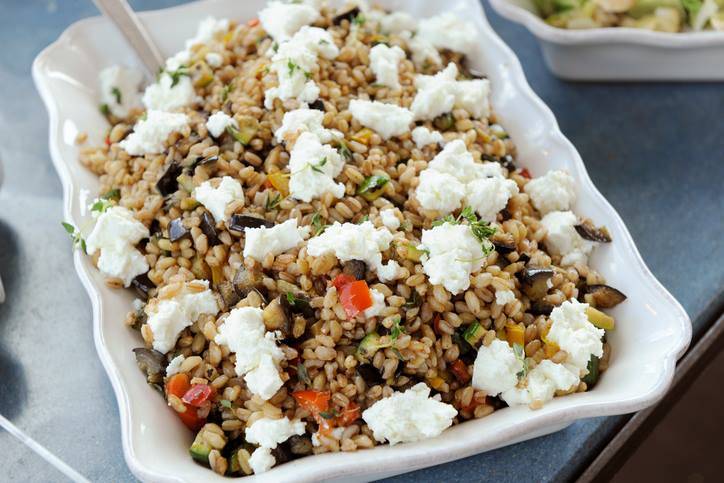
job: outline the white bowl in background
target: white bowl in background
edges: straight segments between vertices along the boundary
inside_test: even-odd
[[[591,263],[630,298],[612,311],[618,322],[609,339],[612,345],[612,363],[594,390],[555,399],[539,410],[520,407],[502,409],[483,419],[457,425],[436,438],[416,443],[379,447],[369,450],[311,456],[281,465],[262,475],[249,477],[249,481],[276,482],[335,480],[367,481],[450,461],[556,431],[581,418],[634,412],[657,402],[669,388],[677,359],[683,354],[691,338],[691,322],[682,307],[658,282],[645,265],[620,217],[593,185],[575,148],[561,133],[553,115],[526,83],[519,61],[488,25],[478,0],[421,0],[380,1],[384,6],[404,9],[419,17],[450,11],[473,23],[480,32],[479,51],[469,59],[473,68],[486,74],[492,83],[491,104],[519,149],[518,163],[540,176],[550,169],[567,169],[577,181],[578,197],[574,210],[608,227],[615,241],[596,250]],[[92,302],[95,345],[116,394],[121,421],[124,454],[131,471],[141,480],[159,482],[194,482],[229,481],[192,461],[187,451],[193,437],[139,372],[130,349],[144,345],[140,336],[122,323],[134,297],[129,291],[108,288],[88,257],[75,251],[75,266]],[[49,113],[49,148],[64,189],[64,218],[77,224],[82,220],[78,195],[81,189],[98,192],[98,178],[79,163],[75,137],[80,130],[88,133],[89,144],[102,142],[108,126],[98,109],[97,75],[102,68],[112,64],[139,65],[133,54],[107,19],[91,18],[73,24],[56,41],[39,54],[33,65],[33,78]],[[184,40],[194,34],[198,21],[206,15],[248,20],[264,5],[264,0],[219,0],[193,3],[140,15],[163,52],[169,55],[182,48]]]
[[[556,76],[571,80],[602,81],[724,81],[724,32],[712,31],[671,33],[657,32],[641,29],[620,27],[585,29],[564,29],[548,25],[538,14],[532,0],[490,0],[493,9],[507,19],[523,25],[539,40],[546,64]]]

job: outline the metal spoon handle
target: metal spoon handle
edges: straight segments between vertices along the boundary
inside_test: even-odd
[[[151,76],[155,76],[164,62],[164,58],[150,36],[147,30],[126,0],[93,0],[95,4],[103,14],[113,22],[133,48]]]

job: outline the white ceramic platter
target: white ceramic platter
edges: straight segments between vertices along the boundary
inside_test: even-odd
[[[632,28],[605,28],[570,30],[550,26],[538,15],[532,0],[490,0],[491,5],[499,14],[512,21],[523,25],[539,40],[546,63],[554,74],[564,79],[594,81],[724,81],[724,32],[710,31],[674,33],[665,33]]]
[[[461,424],[428,441],[349,453],[326,454],[295,460],[249,480],[266,482],[335,480],[369,480],[446,462],[555,431],[580,418],[632,412],[653,404],[665,393],[672,379],[675,363],[690,342],[691,323],[681,306],[655,279],[644,264],[622,220],[593,185],[576,150],[560,132],[552,113],[529,88],[518,61],[491,29],[477,0],[423,1],[381,1],[384,6],[404,9],[419,17],[450,10],[474,24],[480,33],[479,50],[471,59],[474,68],[488,75],[492,84],[492,105],[519,148],[519,163],[538,176],[555,167],[570,171],[578,183],[578,199],[574,211],[609,227],[615,242],[597,249],[591,263],[630,299],[613,310],[618,328],[609,336],[613,349],[612,364],[593,391],[556,399],[537,412],[524,407],[503,409],[486,418]],[[75,266],[92,302],[96,347],[117,396],[125,457],[130,468],[141,480],[169,482],[227,481],[191,460],[187,451],[193,437],[145,380],[137,368],[131,349],[143,345],[140,336],[122,324],[134,296],[129,291],[109,289],[87,257],[75,252]],[[101,143],[108,125],[98,110],[97,75],[102,68],[112,64],[138,65],[126,44],[106,20],[93,17],[74,24],[38,56],[33,66],[33,77],[48,110],[50,121],[50,154],[63,183],[65,219],[81,224],[79,193],[82,188],[97,193],[98,180],[77,161],[76,133],[87,131],[90,143]],[[206,15],[248,20],[263,6],[263,0],[223,0],[199,2],[141,15],[164,54],[170,55],[182,47],[184,39],[193,35],[198,21]]]

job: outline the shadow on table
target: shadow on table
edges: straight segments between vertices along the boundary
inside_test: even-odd
[[[0,406],[2,414],[7,418],[11,420],[19,415],[26,402],[27,396],[27,387],[23,367],[17,360],[13,358],[11,349],[7,345],[10,338],[6,335],[11,328],[7,325],[8,315],[12,309],[13,296],[16,291],[17,276],[19,272],[18,261],[20,257],[17,237],[7,224],[0,220],[0,269],[6,294],[6,300],[4,304],[0,304],[0,380],[4,389],[0,390]]]

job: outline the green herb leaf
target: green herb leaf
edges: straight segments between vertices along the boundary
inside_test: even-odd
[[[369,221],[369,215],[364,215],[358,222],[358,224],[361,224],[366,222]]]
[[[297,375],[298,379],[308,386],[312,385],[311,379],[308,373],[308,371],[306,367],[303,363],[300,362],[297,366]]]
[[[352,23],[353,25],[358,26],[363,26],[366,21],[366,20],[365,16],[361,13],[360,13],[353,18]]]
[[[337,141],[338,145],[337,149],[339,153],[345,160],[345,161],[349,161],[353,159],[353,156],[351,151],[348,147],[344,140],[338,139]]]
[[[322,168],[327,162],[327,158],[326,156],[321,159],[319,163],[315,164],[316,163],[309,163],[309,165],[313,171],[324,174],[324,172]]]
[[[121,196],[121,194],[120,189],[112,189],[107,192],[102,195],[101,194],[101,199],[110,200],[119,200]]]
[[[99,106],[99,108],[101,113],[105,116],[111,115],[110,114],[110,109],[108,105],[104,103]]]
[[[390,330],[390,339],[393,344],[399,337],[399,336],[405,332],[404,326],[401,326],[401,320],[398,316],[394,321],[392,326]]]
[[[373,175],[366,178],[359,186],[357,190],[357,194],[371,193],[381,189],[389,182],[389,178],[385,176],[379,175]]]
[[[65,230],[68,234],[73,235],[75,231],[75,227],[72,225],[66,222],[61,222],[61,223]]]
[[[313,232],[314,236],[318,236],[320,234],[325,230],[327,225],[324,224],[322,220],[320,212],[315,212],[311,220],[311,224],[313,228]]]
[[[280,203],[281,203],[282,199],[280,193],[276,193],[273,197],[269,194],[267,195],[265,203],[265,208],[267,211],[271,211],[277,208]]]
[[[520,379],[525,378],[529,370],[529,366],[528,361],[525,357],[524,349],[522,345],[517,343],[513,345],[513,349],[516,359],[520,360],[523,364],[522,370],[515,375]]]
[[[472,233],[480,243],[484,256],[488,255],[493,251],[494,247],[489,238],[495,234],[496,230],[489,222],[478,220],[477,216],[471,207],[465,207],[456,219],[452,215],[448,215],[432,223],[432,227],[437,227],[446,223],[453,224],[461,224],[463,221],[467,221]]]
[[[79,247],[83,250],[84,253],[87,253],[86,241],[82,238],[80,231],[71,224],[66,222],[60,222],[66,232],[70,235],[74,248]]]
[[[421,298],[418,292],[418,291],[413,289],[412,292],[410,299],[409,299],[403,304],[403,308],[408,309],[412,309],[420,306],[422,302]]]
[[[290,78],[294,74],[295,70],[299,68],[299,66],[291,60],[288,60],[287,64],[288,72],[289,70],[289,74]]]
[[[162,70],[160,71],[159,76],[160,76],[165,72],[171,79],[171,88],[175,87],[179,83],[182,76],[190,76],[190,73],[188,67],[182,64],[179,68],[174,71]]]
[[[117,104],[122,104],[122,94],[119,88],[115,86],[111,88],[111,92],[115,99]]]
[[[336,418],[338,415],[337,411],[334,409],[330,410],[332,411],[324,411],[319,413],[319,414],[322,418],[327,419],[327,420]]]
[[[400,349],[394,348],[392,348],[393,353],[394,353],[399,360],[404,361],[406,360],[399,350]]]
[[[233,407],[231,401],[225,399],[221,399],[223,400],[220,400],[220,404],[224,407],[229,408]]]
[[[104,213],[112,206],[112,202],[107,199],[100,198],[94,202],[90,209],[93,212]]]
[[[289,305],[294,306],[296,302],[296,298],[292,292],[287,292],[286,295],[286,299],[289,304]]]
[[[275,54],[278,50],[279,48],[279,45],[277,41],[273,42],[272,47],[271,47],[274,53],[275,51]]]

